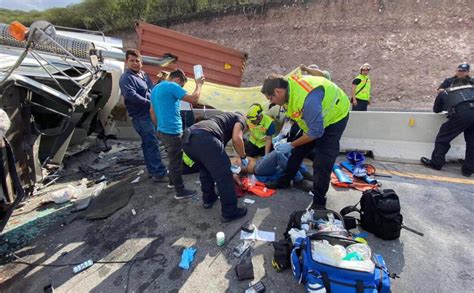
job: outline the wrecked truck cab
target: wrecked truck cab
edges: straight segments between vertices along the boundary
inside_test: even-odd
[[[32,194],[36,184],[44,181],[50,175],[44,166],[56,166],[60,168],[67,149],[74,144],[83,143],[87,136],[96,133],[98,137],[105,138],[116,133],[111,110],[120,102],[119,80],[124,68],[125,54],[121,51],[122,43],[119,39],[108,38],[96,32],[81,31],[57,31],[49,22],[39,21],[34,23],[27,29],[20,24],[25,31],[15,35],[11,33],[12,24],[0,24],[0,106],[7,114],[11,122],[11,126],[2,139],[0,154],[1,166],[0,220],[4,225],[9,212],[23,199],[17,198],[19,189],[26,190],[26,194]],[[162,58],[146,58],[151,65],[164,65],[177,60],[175,56],[167,55]],[[10,147],[16,162],[9,162],[6,149]],[[13,171],[18,173],[18,182],[13,181]],[[0,231],[5,226],[0,224]]]

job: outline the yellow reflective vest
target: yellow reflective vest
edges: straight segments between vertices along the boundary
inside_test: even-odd
[[[183,152],[183,161],[187,166],[191,168],[195,163],[187,154]]]
[[[371,88],[370,77],[366,75],[359,74],[356,78],[361,80],[361,82],[357,85],[355,89],[355,93],[357,93],[355,96],[356,98],[361,100],[370,101],[370,92]]]
[[[322,103],[322,112],[324,128],[330,125],[338,122],[347,116],[350,108],[350,102],[348,97],[344,92],[344,91],[331,81],[323,77],[313,76],[304,76],[300,77],[292,76],[288,79],[289,85],[288,89],[289,93],[287,115],[290,119],[294,120],[305,133],[309,130],[305,122],[302,118],[304,105],[307,95],[314,89],[318,87],[323,87],[325,94]]]
[[[253,124],[250,120],[247,119],[247,124],[249,128],[249,141],[253,144],[259,148],[261,148],[265,146],[266,138],[265,140],[267,130],[268,130],[271,125],[273,121],[273,120],[270,116],[263,114],[263,117],[261,121],[257,125]]]

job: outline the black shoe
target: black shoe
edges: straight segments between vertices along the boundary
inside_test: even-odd
[[[270,181],[266,183],[265,184],[266,187],[272,189],[284,189],[291,188],[291,185],[289,181],[279,180],[275,181]]]
[[[325,196],[323,197],[316,194],[312,190],[308,193],[313,196],[313,201],[311,207],[311,209],[318,210],[326,210],[326,207],[327,199]]]
[[[312,174],[308,171],[304,171],[306,172],[301,172],[302,175],[304,179],[305,179],[309,181],[313,181],[313,174]]]
[[[203,207],[204,209],[208,209],[212,208],[215,202],[217,201],[218,197],[216,196],[212,201],[208,202],[203,202]]]
[[[175,197],[174,198],[179,200],[193,197],[193,196],[197,195],[197,192],[194,190],[184,189],[181,191],[176,193]]]
[[[309,181],[303,179],[303,180],[297,182],[293,182],[293,187],[297,189],[301,190],[305,192],[309,192],[313,187],[313,184]]]
[[[152,177],[151,175],[151,179],[155,182],[160,183],[166,183],[170,180],[168,180],[168,176],[167,175],[159,176],[153,175]]]
[[[422,157],[420,160],[422,164],[426,166],[427,167],[431,168],[435,170],[441,170],[442,167],[434,164],[431,160],[425,157]]]
[[[474,171],[472,171],[468,170],[463,167],[462,167],[461,171],[463,176],[468,177],[470,177],[474,172]]]
[[[241,208],[237,207],[233,215],[231,216],[222,216],[222,222],[224,223],[228,222],[244,217],[247,213],[247,208]]]

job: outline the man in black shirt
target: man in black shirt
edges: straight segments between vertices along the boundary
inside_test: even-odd
[[[465,160],[462,169],[462,174],[469,178],[474,172],[474,87],[470,82],[470,77],[457,78],[452,82],[452,86],[438,95],[434,103],[433,112],[438,113],[444,111],[448,111],[448,121],[441,126],[435,141],[435,147],[432,154],[431,159],[424,157],[421,158],[421,162],[426,166],[438,170],[440,170],[445,163],[445,157],[450,148],[450,142],[460,134],[464,133],[466,144]]]
[[[216,115],[207,120],[201,121],[186,129],[183,135],[183,150],[191,159],[199,165],[201,188],[203,195],[203,207],[207,209],[211,208],[218,197],[213,186],[217,185],[218,193],[220,197],[223,222],[231,221],[242,217],[246,215],[248,209],[237,207],[237,196],[235,191],[233,178],[231,170],[231,163],[225,151],[225,146],[231,138],[235,150],[240,157],[243,166],[248,166],[248,160],[245,153],[243,138],[243,134],[246,129],[245,115],[238,113],[228,112]]]
[[[458,66],[454,76],[449,78],[446,78],[437,89],[438,93],[442,93],[445,89],[447,89],[451,87],[453,82],[456,78],[468,78],[470,84],[474,86],[474,79],[469,76],[470,66],[468,63],[464,62]]]

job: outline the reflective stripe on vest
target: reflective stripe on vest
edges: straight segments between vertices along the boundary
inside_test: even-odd
[[[308,127],[302,118],[303,116],[303,108],[307,95],[314,89],[318,87],[323,87],[325,94],[322,103],[322,111],[324,128],[330,125],[338,122],[347,116],[350,106],[350,101],[346,94],[335,84],[324,77],[312,76],[304,76],[300,78],[296,76],[292,76],[288,79],[289,85],[289,94],[287,115],[290,119],[294,120],[305,133],[308,131]]]
[[[261,148],[265,146],[266,139],[264,138],[267,136],[266,133],[268,129],[273,121],[273,119],[267,115],[263,114],[263,117],[259,124],[255,125],[251,121],[247,119],[247,124],[249,128],[249,141],[253,144],[259,148]]]
[[[183,152],[183,161],[187,166],[191,168],[195,163],[192,159],[191,160],[187,154]]]
[[[371,87],[370,76],[366,75],[359,74],[356,78],[361,80],[361,82],[357,85],[355,89],[355,93],[357,93],[356,98],[362,100],[369,101],[370,99],[370,93]],[[359,89],[363,88],[362,89],[362,90]]]

